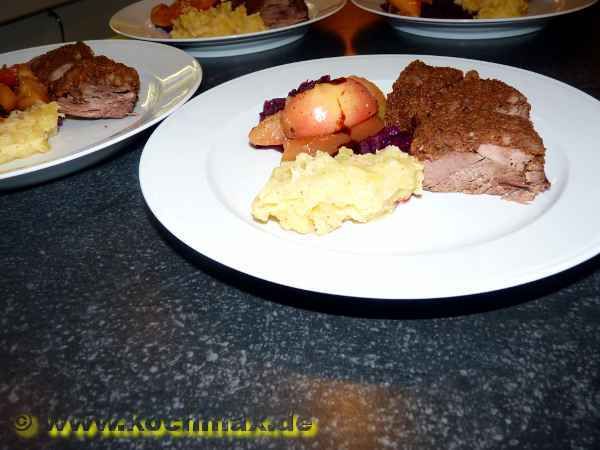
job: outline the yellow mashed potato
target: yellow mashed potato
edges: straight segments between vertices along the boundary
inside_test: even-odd
[[[455,3],[467,11],[474,14],[476,13],[475,18],[480,19],[505,18],[522,16],[527,13],[528,8],[528,4],[527,0],[454,0]]]
[[[180,16],[174,21],[171,36],[175,38],[212,37],[240,34],[262,31],[267,29],[259,13],[247,15],[246,7],[242,5],[232,10],[231,2],[224,2],[206,10],[200,10],[192,8]]]
[[[39,103],[24,111],[15,110],[5,119],[0,121],[0,163],[4,163],[14,159],[26,157],[39,152],[47,152],[50,148],[48,139],[57,133],[59,113],[58,105],[55,101],[47,104]]]
[[[252,203],[252,214],[258,221],[267,222],[271,217],[276,219],[283,228],[301,233],[316,233],[320,235],[333,231],[345,221],[367,222],[393,210],[397,203],[422,192],[423,166],[413,157],[401,151],[396,146],[389,146],[375,154],[355,155],[349,148],[341,148],[337,156],[333,157],[323,152],[318,152],[314,157],[304,153],[298,155],[295,161],[282,162],[280,166],[274,169],[270,179]]]

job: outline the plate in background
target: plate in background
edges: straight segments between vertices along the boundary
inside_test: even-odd
[[[527,15],[521,17],[497,19],[439,19],[404,16],[386,12],[381,9],[382,0],[350,0],[359,8],[384,17],[397,30],[412,34],[429,37],[449,39],[488,39],[515,36],[531,33],[539,30],[552,18],[578,11],[593,5],[597,0],[530,0]]]
[[[153,214],[170,232],[189,247],[222,264],[255,277],[291,287],[330,294],[383,299],[417,299],[449,297],[493,291],[537,280],[575,266],[600,252],[600,216],[592,206],[600,201],[600,184],[598,180],[600,129],[595,118],[600,117],[600,102],[589,95],[556,80],[526,70],[480,61],[446,57],[407,55],[372,55],[312,60],[281,66],[243,76],[203,92],[162,123],[148,140],[140,160],[140,182],[144,197]],[[256,124],[265,99],[284,96],[301,82],[328,74],[334,77],[354,74],[368,78],[388,93],[402,68],[417,57],[430,64],[477,71],[485,78],[499,78],[523,92],[532,104],[531,118],[546,146],[546,173],[553,186],[527,205],[506,201],[496,196],[429,192],[398,206],[392,214],[367,224],[346,223],[339,229],[325,236],[303,235],[284,230],[274,221],[264,224],[254,221],[250,212],[252,200],[267,181],[282,155],[274,150],[256,150],[248,144],[248,131]]]
[[[122,62],[136,69],[139,73],[141,83],[139,97],[133,115],[120,119],[65,119],[56,136],[50,139],[51,148],[48,152],[36,154],[26,158],[17,159],[0,165],[0,189],[12,189],[44,181],[70,173],[90,165],[108,156],[119,148],[129,138],[163,119],[188,100],[195,92],[201,83],[202,75],[201,67],[195,59],[181,50],[165,45],[140,41],[116,40],[85,41],[97,55],[104,55],[118,62]],[[11,52],[0,55],[0,62],[9,65],[21,63],[66,44],[56,44]]]
[[[171,38],[167,32],[156,27],[150,22],[150,13],[153,7],[161,3],[170,3],[165,0],[143,0],[126,7],[115,14],[109,22],[110,27],[117,33],[130,38],[172,44],[197,57],[222,57],[253,53],[275,48],[289,44],[303,37],[309,26],[332,15],[341,9],[346,4],[346,0],[306,0],[309,11],[309,20],[292,25],[259,32],[219,37],[201,38]]]

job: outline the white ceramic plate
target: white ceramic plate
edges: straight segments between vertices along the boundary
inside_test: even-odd
[[[598,0],[530,0],[528,14],[522,17],[498,19],[436,19],[405,16],[384,12],[381,8],[382,0],[350,0],[358,7],[386,18],[394,28],[400,31],[422,36],[450,39],[481,39],[500,38],[527,34],[539,30],[552,18],[584,9],[594,4]]]
[[[57,135],[50,139],[51,151],[16,160],[0,165],[0,189],[11,189],[44,181],[70,173],[94,163],[118,150],[125,140],[163,119],[188,100],[195,92],[200,84],[202,76],[201,68],[194,58],[175,48],[159,44],[137,41],[111,40],[85,41],[98,55],[104,55],[135,68],[139,73],[141,81],[139,99],[132,115],[126,118],[99,120],[65,119]],[[32,48],[0,55],[0,63],[9,65],[25,62],[36,56],[47,52],[63,44]]]
[[[150,14],[152,7],[161,3],[171,3],[171,1],[163,0],[142,0],[119,11],[111,19],[109,25],[115,32],[131,38],[172,44],[180,47],[192,55],[199,57],[221,57],[253,53],[279,47],[293,42],[301,38],[307,31],[309,25],[324,19],[339,11],[346,4],[346,0],[306,0],[309,11],[309,20],[301,23],[260,32],[220,37],[180,39],[171,38],[168,33],[155,27],[150,20]]]
[[[600,216],[593,206],[600,202],[600,182],[596,179],[600,160],[599,102],[581,91],[552,79],[520,69],[480,61],[432,56],[382,55],[321,59],[276,67],[235,79],[201,94],[160,125],[147,142],[140,163],[140,180],[144,198],[157,219],[174,235],[191,248],[224,265],[265,280],[310,291],[371,298],[412,299],[448,297],[492,291],[536,280],[570,268],[600,252]],[[279,162],[280,154],[272,150],[255,150],[248,145],[247,132],[256,124],[264,99],[283,96],[304,80],[327,74],[334,76],[356,74],[373,80],[387,93],[401,70],[416,57],[430,64],[478,70],[483,77],[496,77],[523,91],[532,105],[532,119],[547,148],[547,175],[553,186],[529,205],[516,204],[494,196],[428,192],[397,207],[393,214],[368,224],[349,223],[323,237],[301,235],[281,229],[275,221],[264,224],[253,221],[250,211],[252,201]]]

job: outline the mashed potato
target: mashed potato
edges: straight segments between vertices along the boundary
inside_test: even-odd
[[[455,3],[471,13],[476,14],[474,18],[481,19],[505,18],[522,16],[527,13],[528,8],[528,4],[527,0],[454,0]]]
[[[248,15],[245,7],[243,4],[232,11],[231,2],[224,2],[206,10],[200,10],[192,8],[180,16],[174,21],[171,36],[177,38],[214,37],[248,33],[262,31],[267,29],[261,17],[258,13]]]
[[[355,155],[350,149],[341,148],[336,158],[319,151],[314,157],[304,153],[297,156],[295,161],[282,162],[280,166],[274,169],[270,179],[252,203],[252,214],[259,221],[266,222],[271,217],[275,218],[283,228],[303,233],[325,234],[336,229],[346,220],[352,220],[358,222],[367,222],[393,210],[397,202],[407,200],[413,194],[422,193],[423,167],[414,157],[400,151],[397,147],[389,146],[375,154]]]
[[[26,157],[39,152],[47,152],[50,148],[48,140],[51,136],[55,135],[57,131],[59,114],[58,105],[55,101],[47,104],[41,103],[36,104],[24,111],[14,110],[7,119],[0,120],[0,163],[4,163],[14,159]]]

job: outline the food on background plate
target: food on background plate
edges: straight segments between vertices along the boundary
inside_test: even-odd
[[[205,10],[200,10],[191,8],[176,18],[173,23],[173,27],[171,31],[171,37],[176,38],[213,37],[249,33],[263,31],[267,29],[261,17],[258,13],[248,15],[244,4],[232,10],[231,2],[224,2]]]
[[[220,0],[177,0],[170,5],[160,4],[153,8],[150,15],[152,24],[170,33],[172,38],[214,37],[255,32],[287,26],[308,20],[308,8],[303,0],[235,0],[224,2]]]
[[[528,10],[528,0],[455,0],[456,4],[461,6],[465,10],[474,15],[474,18],[479,19],[510,18],[522,16],[526,14]]]
[[[501,81],[492,79],[481,79],[476,71],[463,72],[454,68],[429,66],[420,61],[413,61],[400,74],[388,96],[385,124],[413,134],[410,153],[423,161],[425,168],[424,188],[429,191],[500,195],[506,199],[526,203],[551,186],[544,173],[545,149],[541,138],[535,130],[529,116],[530,106],[523,94]]]
[[[49,138],[56,134],[61,116],[58,110],[58,104],[54,102],[49,103],[49,97],[47,88],[31,71],[27,65],[19,64],[11,67],[1,67],[0,72],[0,164],[49,150]]]
[[[518,17],[526,14],[528,9],[528,0],[388,0],[381,5],[384,11],[405,16],[448,19],[488,19]]]
[[[24,111],[13,110],[7,118],[0,120],[0,164],[19,158],[30,156],[36,153],[47,152],[50,147],[48,142],[49,138],[56,134],[60,116],[57,102],[43,103],[39,102]]]
[[[29,62],[29,66],[44,83],[48,84],[61,78],[68,69],[78,62],[83,60],[92,58],[94,54],[91,48],[81,41],[76,43],[63,46],[34,58]]]
[[[184,11],[190,8],[201,10],[207,9],[215,5],[218,0],[175,0],[172,4],[168,5],[162,3],[153,7],[150,14],[150,19],[153,25],[157,27],[162,28],[168,31],[172,30],[173,23]]]
[[[375,154],[357,155],[350,149],[342,147],[336,157],[320,151],[313,155],[302,153],[293,161],[283,161],[280,166],[274,169],[270,179],[254,200],[252,206],[252,215],[259,221],[266,222],[271,218],[276,219],[283,228],[301,233],[315,233],[321,235],[328,233],[340,227],[344,221],[349,220],[362,223],[370,221],[392,211],[399,202],[406,202],[413,194],[420,195],[422,187],[423,168],[417,159],[401,151],[397,147],[389,146]]]
[[[104,56],[96,56],[86,44],[79,42],[75,44],[66,45],[33,59],[30,63],[31,69],[48,87],[51,98],[59,103],[62,112],[68,116],[93,119],[104,118],[123,118],[132,112],[138,99],[140,84],[139,75],[135,69],[114,61]]]
[[[309,20],[308,8],[304,0],[234,0],[234,6],[238,3],[245,3],[247,9],[249,14],[257,12],[260,14],[268,28],[278,28],[291,25]]]
[[[64,116],[91,119],[125,117],[133,111],[138,98],[140,83],[139,76],[136,70],[111,60],[104,56],[95,56],[92,50],[84,42],[66,45],[23,63],[0,68],[0,164],[14,159],[26,157],[36,153],[49,151],[49,138],[56,134]]]
[[[23,111],[37,103],[49,103],[49,95],[46,87],[31,71],[27,65],[23,64],[19,64],[11,67],[4,67],[0,69],[0,119],[15,110]]]

